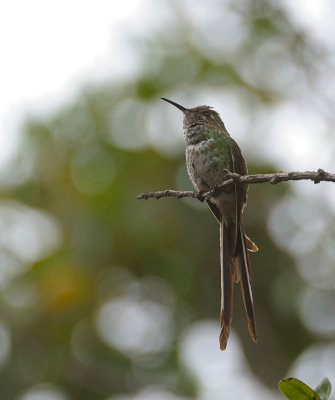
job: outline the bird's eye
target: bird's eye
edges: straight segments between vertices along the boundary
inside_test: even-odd
[[[210,116],[211,118],[211,113],[209,112],[204,112],[204,116],[209,118]]]

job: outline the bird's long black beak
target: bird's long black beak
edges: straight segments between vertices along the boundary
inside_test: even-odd
[[[161,97],[161,99],[173,105],[183,112],[187,111],[188,109],[175,102],[170,100],[166,98]]]

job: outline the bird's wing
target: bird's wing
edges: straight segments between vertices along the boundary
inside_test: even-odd
[[[247,190],[246,185],[240,185],[234,184],[235,200],[235,225],[233,254],[236,254],[237,245],[239,233],[241,217],[242,212],[247,200]],[[230,153],[232,166],[231,168],[233,172],[243,175],[247,174],[247,167],[243,157],[239,148],[235,141],[231,139],[230,149]]]

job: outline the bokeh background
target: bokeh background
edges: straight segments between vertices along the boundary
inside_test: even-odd
[[[247,232],[261,250],[251,256],[259,344],[251,342],[238,286],[231,337],[226,352],[219,352],[219,239],[217,223],[207,209],[194,199],[136,200],[136,195],[144,191],[191,188],[185,170],[181,112],[158,99],[163,95],[189,107],[204,104],[213,106],[224,119],[227,128],[241,147],[251,173],[323,169],[334,172],[335,3],[330,0],[208,0],[40,1],[11,1],[0,5],[0,39],[2,56],[0,80],[0,232],[0,390],[2,399],[29,400],[153,400],[280,399],[276,384],[283,376],[292,375],[313,386],[325,375],[335,384],[335,201],[335,184],[303,182],[252,185],[244,218]]]

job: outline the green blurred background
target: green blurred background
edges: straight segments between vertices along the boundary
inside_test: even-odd
[[[118,59],[119,53],[112,51],[110,62],[118,65],[119,72],[81,85],[80,92],[51,111],[28,113],[20,128],[15,153],[1,171],[0,237],[0,380],[1,398],[24,400],[85,400],[280,399],[276,386],[281,377],[292,374],[314,386],[325,374],[335,384],[335,314],[334,189],[331,184],[292,183],[253,185],[249,191],[249,201],[244,218],[247,232],[261,249],[251,257],[253,269],[253,286],[259,342],[255,345],[250,339],[239,287],[236,291],[232,334],[226,352],[219,352],[219,307],[220,299],[218,226],[210,212],[198,201],[187,199],[136,200],[136,195],[145,191],[191,188],[185,169],[181,114],[158,98],[164,95],[188,107],[205,104],[215,107],[242,149],[251,173],[324,168],[332,171],[334,155],[334,116],[331,106],[334,96],[334,44],[299,22],[285,3],[259,0],[181,1],[140,1],[141,12],[121,44],[127,48],[128,58]]]

